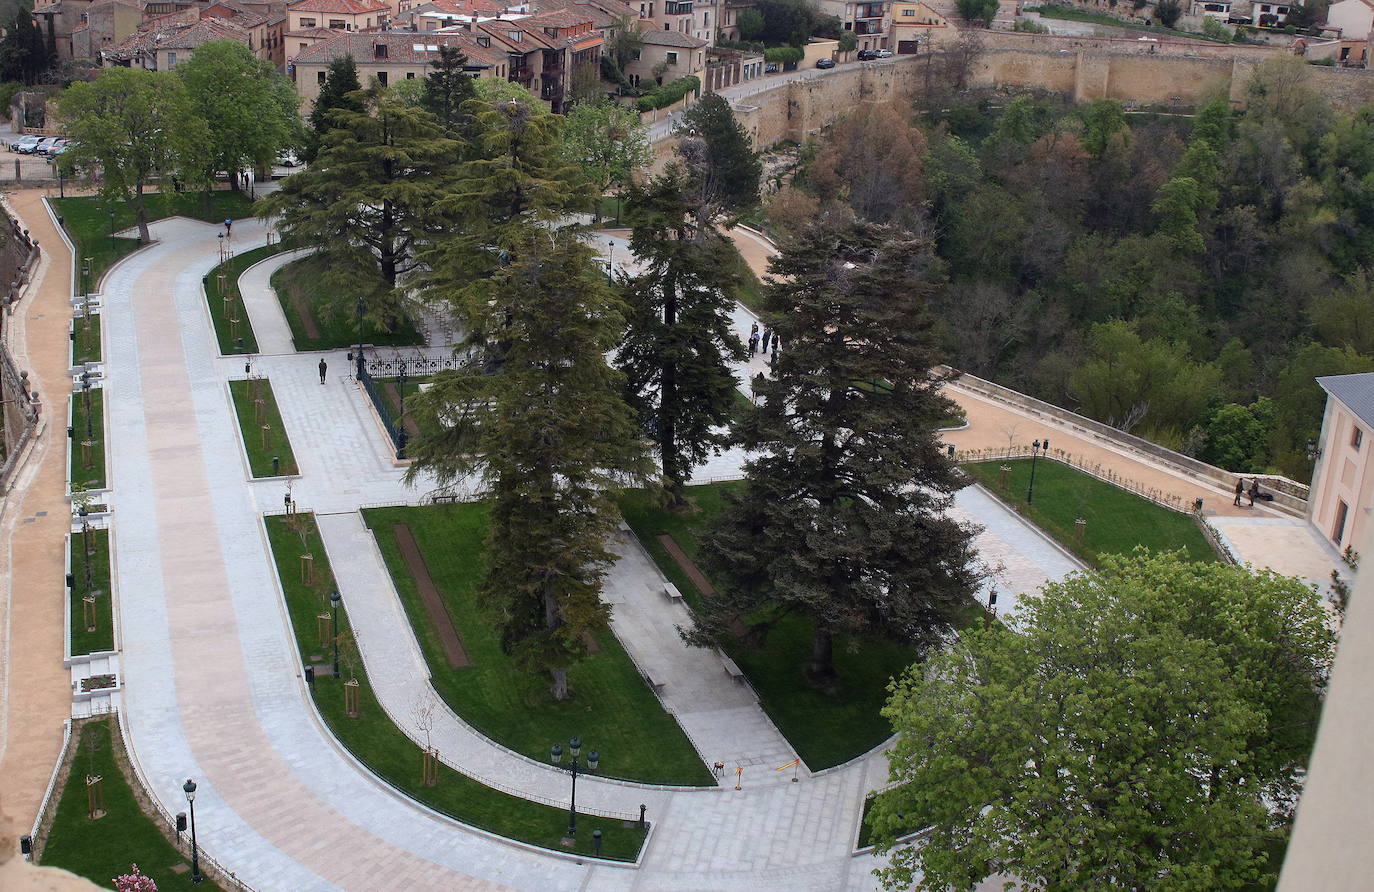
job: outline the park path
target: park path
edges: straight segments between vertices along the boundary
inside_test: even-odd
[[[44,403],[40,432],[11,492],[0,498],[0,837],[13,847],[18,836],[29,832],[61,747],[64,720],[71,715],[71,676],[64,666],[64,540],[71,527],[70,508],[65,498],[66,402],[72,386],[68,374],[68,338],[71,256],[42,203],[43,190],[25,190],[8,195],[5,203],[42,247],[41,261],[23,301],[13,307],[4,324],[6,343]]]
[[[239,279],[239,289],[261,354],[288,354],[294,351],[293,335],[281,306],[270,284],[271,276],[283,266],[313,252],[309,248],[283,252],[269,257],[247,269]],[[250,232],[241,232],[236,241],[242,240],[236,247],[240,253],[258,246],[249,238]],[[247,229],[247,221],[241,221],[239,225]]]

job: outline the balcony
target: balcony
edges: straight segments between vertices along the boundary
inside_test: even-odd
[[[853,30],[856,35],[865,35],[882,34],[884,30],[881,18],[876,20],[860,20],[855,22]]]

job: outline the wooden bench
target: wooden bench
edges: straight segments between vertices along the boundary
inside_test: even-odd
[[[643,676],[645,681],[655,693],[661,693],[665,685],[665,683],[657,679],[646,671]]]
[[[681,593],[672,582],[666,582],[663,587],[663,591],[666,597],[672,601],[681,601],[683,597]]]
[[[738,683],[744,684],[745,680],[745,675],[735,662],[728,656],[721,654],[721,660],[724,668],[728,675]]]

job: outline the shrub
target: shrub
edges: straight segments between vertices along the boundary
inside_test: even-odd
[[[1155,7],[1155,13],[1161,24],[1167,28],[1173,28],[1183,12],[1181,4],[1176,0],[1160,0]]]
[[[805,53],[803,49],[791,46],[769,48],[764,51],[765,62],[776,62],[786,64],[794,64],[804,58]]]
[[[1049,29],[1044,25],[1036,21],[1027,19],[1023,19],[1016,22],[1013,27],[1013,31],[1028,33],[1043,34],[1048,33]]]
[[[667,107],[684,98],[687,94],[699,90],[700,82],[697,77],[689,75],[669,83],[655,87],[637,100],[637,107],[641,112]]]

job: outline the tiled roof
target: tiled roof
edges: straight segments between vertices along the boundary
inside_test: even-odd
[[[216,19],[207,19],[187,25],[151,28],[136,33],[117,45],[105,51],[107,58],[127,59],[146,52],[150,53],[160,50],[173,50],[194,49],[211,40],[234,40],[247,45],[249,38],[246,30],[230,22]]]
[[[694,49],[703,47],[707,45],[707,41],[681,32],[658,29],[647,29],[641,32],[641,39],[643,43],[649,45]]]
[[[321,27],[315,27],[286,32],[285,37],[310,38],[318,40],[325,39],[329,39],[347,33],[346,31]]]
[[[569,28],[586,24],[591,24],[592,20],[591,16],[582,10],[570,8],[560,8],[539,13],[521,21],[536,23],[541,27]]]
[[[298,0],[287,5],[288,11],[295,12],[343,13],[353,15],[370,13],[389,10],[390,6],[386,3],[379,0]]]
[[[1337,399],[1367,425],[1374,428],[1374,373],[1363,373],[1346,375],[1318,377],[1316,381],[1326,392]]]
[[[445,45],[458,47],[469,57],[470,64],[485,67],[506,63],[505,54],[478,46],[467,34],[450,33],[416,32],[336,33],[335,38],[314,44],[294,57],[295,64],[326,64],[337,57],[350,56],[360,68],[377,65],[428,64],[438,58],[437,47]],[[375,55],[378,44],[387,46],[387,57],[379,58]]]

